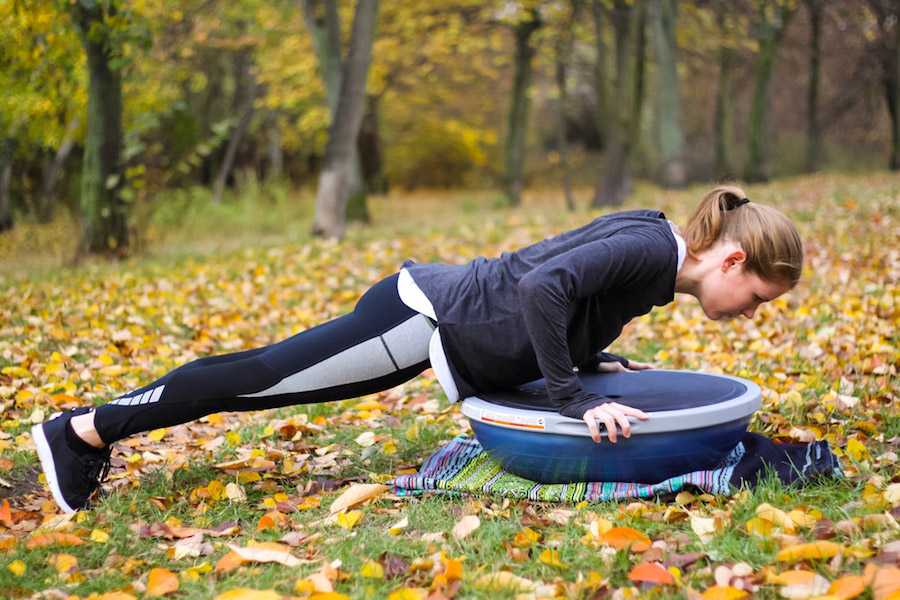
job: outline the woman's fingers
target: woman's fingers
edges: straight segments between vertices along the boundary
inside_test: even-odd
[[[598,427],[596,421],[596,419],[591,411],[587,411],[582,418],[587,425],[593,441],[596,443],[600,443],[602,439],[600,435]]]
[[[613,406],[624,413],[625,415],[634,416],[644,420],[648,419],[651,416],[639,409],[627,406],[617,403],[612,403]]]
[[[634,370],[639,370],[654,369],[655,365],[650,364],[636,361],[629,359],[629,369]]]
[[[620,363],[616,361],[611,361],[607,362],[598,362],[598,372],[625,372],[629,370]]]

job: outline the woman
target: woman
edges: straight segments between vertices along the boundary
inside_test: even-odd
[[[236,353],[201,358],[176,368],[156,381],[96,408],[80,406],[31,429],[53,498],[65,513],[85,507],[109,468],[110,444],[135,433],[183,423],[215,412],[253,410],[358,397],[397,386],[432,366],[450,401],[544,378],[548,395],[562,415],[586,421],[595,442],[601,442],[598,421],[603,423],[610,442],[617,442],[617,426],[625,437],[630,436],[629,416],[646,420],[647,414],[582,389],[576,370],[599,372],[628,369],[641,370],[652,366],[602,352],[619,334],[630,319],[673,301],[675,291],[696,296],[708,318],[752,317],[758,306],[793,288],[800,278],[803,251],[800,238],[791,221],[774,208],[751,203],[739,187],[720,185],[705,195],[682,233],[658,210],[633,210],[600,217],[585,225],[493,259],[479,257],[464,265],[404,263],[400,271],[381,280],[362,295],[353,311],[272,345]]]

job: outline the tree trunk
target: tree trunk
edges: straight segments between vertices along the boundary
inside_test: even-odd
[[[806,167],[807,172],[816,172],[819,167],[821,147],[821,132],[818,109],[821,49],[821,27],[823,8],[823,0],[805,0],[810,20],[810,54],[807,105],[807,144]]]
[[[238,120],[233,130],[224,156],[216,177],[212,201],[216,204],[221,202],[225,187],[235,161],[237,151],[253,117],[256,94],[256,85],[255,78],[252,73],[252,48],[242,48],[234,54],[235,99],[233,104]]]
[[[595,36],[595,61],[594,66],[595,88],[597,107],[597,115],[596,124],[598,136],[601,142],[601,148],[606,149],[607,145],[610,113],[608,108],[607,61],[607,51],[603,36],[605,15],[602,0],[592,0],[592,12]]]
[[[301,0],[301,10],[307,27],[312,37],[321,75],[325,86],[326,98],[332,123],[336,117],[337,104],[341,94],[342,74],[344,66],[342,55],[339,17],[337,3],[332,0]],[[367,186],[357,146],[355,143],[351,149],[349,180],[346,189],[347,198],[342,201],[347,207],[346,219],[353,221],[370,222],[370,216],[366,202]]]
[[[51,221],[55,204],[54,190],[65,163],[75,144],[75,133],[80,125],[80,119],[75,117],[68,124],[61,144],[44,172],[42,184],[37,207],[37,218],[40,223],[47,223]]]
[[[267,158],[266,181],[279,181],[283,175],[283,167],[284,161],[283,156],[282,137],[281,126],[278,113],[277,111],[271,111],[268,117],[268,131]]]
[[[571,0],[569,18],[565,22],[557,40],[555,63],[555,78],[559,96],[558,107],[558,138],[557,142],[565,203],[568,210],[573,213],[576,209],[572,186],[572,179],[568,156],[567,129],[568,93],[566,80],[567,76],[567,67],[571,57],[573,42],[572,30],[579,16],[581,5],[580,0]]]
[[[367,94],[366,101],[366,108],[357,142],[358,153],[367,190],[375,193],[384,194],[388,193],[388,183],[384,170],[384,157],[383,144],[380,134],[380,97],[372,94]]]
[[[83,222],[83,226],[78,255],[85,253],[124,255],[128,247],[128,205],[119,194],[123,182],[121,156],[123,142],[121,73],[110,64],[116,55],[113,38],[106,20],[115,14],[114,3],[99,3],[88,9],[84,3],[76,3],[72,8],[86,54],[89,77],[87,129],[85,144],[80,202]],[[104,6],[109,13],[104,15]]]
[[[714,179],[721,181],[735,178],[735,172],[732,165],[732,154],[731,150],[734,146],[734,110],[731,74],[735,64],[734,50],[726,43],[722,43],[719,49],[719,66],[718,83],[714,113]],[[727,36],[725,14],[729,4],[728,0],[719,0],[715,3],[718,30]]]
[[[681,126],[681,112],[679,82],[677,67],[676,18],[677,0],[654,0],[648,7],[658,71],[658,82],[656,100],[661,164],[659,174],[660,183],[666,187],[681,187],[686,184],[687,174],[684,159],[684,138]]]
[[[13,157],[15,149],[15,141],[9,137],[0,141],[0,233],[13,228],[14,222],[11,205],[10,186],[12,171]]]
[[[759,52],[756,64],[754,80],[755,86],[750,121],[750,143],[749,154],[744,177],[749,182],[767,181],[770,177],[768,160],[769,156],[769,149],[774,140],[769,134],[769,87],[777,54],[784,31],[793,13],[793,9],[788,3],[780,4],[781,0],[758,0],[759,13],[757,24],[757,39],[759,43]],[[766,14],[766,5],[770,2],[777,2],[774,19],[770,21]]]
[[[348,54],[342,70],[340,92],[334,116],[329,127],[329,137],[317,192],[314,222],[311,231],[313,235],[339,239],[343,237],[346,225],[346,211],[353,168],[353,155],[364,111],[366,82],[372,51],[378,5],[378,0],[357,0]]]
[[[541,25],[540,18],[536,11],[530,11],[529,18],[515,25],[513,29],[515,41],[514,76],[505,145],[505,171],[504,192],[509,205],[516,206],[520,204],[523,185],[523,172],[527,134],[529,106],[530,102],[528,97],[532,76],[532,60],[536,50],[531,44],[532,34],[538,30]]]
[[[892,84],[893,96],[891,106],[893,106],[892,129],[892,146],[890,162],[890,170],[900,170],[900,11],[895,14],[894,25],[894,34],[895,32],[893,59],[893,80]]]
[[[640,3],[632,7],[627,0],[615,0],[612,16],[616,42],[616,88],[621,96],[610,107],[609,143],[604,160],[604,170],[594,195],[593,207],[620,206],[630,192],[631,184],[630,162],[638,127],[643,94],[644,6]]]

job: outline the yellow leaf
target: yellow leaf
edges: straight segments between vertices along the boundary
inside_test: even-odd
[[[426,590],[419,588],[414,588],[404,587],[391,592],[388,596],[388,600],[424,600],[427,596]]]
[[[93,529],[90,535],[90,539],[95,542],[100,543],[106,543],[109,539],[109,535],[105,531],[98,529]]]
[[[775,525],[771,521],[765,520],[759,517],[754,517],[745,522],[745,528],[750,534],[765,538],[771,537]]]
[[[539,556],[539,561],[550,566],[562,569],[568,568],[565,564],[560,561],[559,553],[558,550],[547,548],[542,551]]]
[[[776,560],[784,562],[796,562],[802,560],[807,560],[831,558],[844,549],[842,545],[824,540],[815,542],[795,545],[782,549],[776,556]]]
[[[866,580],[863,576],[855,575],[848,575],[840,578],[831,583],[828,594],[844,600],[848,600],[857,596],[863,593],[867,586]]]
[[[735,588],[731,586],[719,586],[717,585],[709,588],[701,594],[702,600],[739,600],[747,597],[749,595],[746,591]]]
[[[313,593],[309,598],[309,600],[349,600],[349,597],[344,594],[331,591],[333,592],[323,592]]]
[[[540,540],[542,534],[528,527],[523,527],[515,536],[512,543],[515,547],[524,548],[529,547]]]
[[[61,553],[52,556],[48,562],[56,569],[59,574],[65,574],[73,570],[77,567],[78,561],[76,557],[70,554]]]
[[[507,571],[501,571],[484,575],[477,579],[475,583],[476,588],[489,591],[501,591],[528,592],[532,591],[536,588],[536,584],[532,581],[515,575]]]
[[[368,578],[379,579],[383,579],[384,573],[382,565],[375,561],[370,560],[363,564],[363,565],[360,569],[360,576]]]
[[[177,576],[169,570],[164,568],[152,568],[148,574],[146,595],[151,597],[162,596],[175,592],[179,589],[179,581]]]
[[[339,526],[345,529],[352,529],[361,519],[363,515],[362,511],[356,510],[337,514],[336,520]]]
[[[7,567],[10,572],[19,577],[21,577],[26,571],[26,564],[21,560],[18,559],[11,562]]]
[[[283,597],[279,593],[273,590],[259,590],[247,588],[236,588],[222,593],[215,596],[215,600],[279,600]]]
[[[335,514],[352,507],[365,501],[379,496],[388,490],[388,486],[381,484],[352,484],[349,488],[342,493],[332,504],[329,510],[331,514]]]
[[[856,462],[860,462],[869,458],[869,453],[865,445],[860,442],[857,438],[853,437],[847,440],[846,451],[849,457]]]
[[[766,583],[777,585],[808,585],[814,581],[816,573],[806,570],[797,569],[781,572],[783,573],[768,573],[766,579]]]
[[[162,440],[165,436],[167,432],[167,428],[161,428],[150,431],[147,436],[150,440],[154,442],[158,442]]]

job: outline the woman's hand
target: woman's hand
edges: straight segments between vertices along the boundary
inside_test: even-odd
[[[600,421],[605,424],[609,441],[614,444],[617,442],[617,436],[616,425],[618,424],[625,438],[631,437],[631,425],[627,416],[633,416],[645,421],[649,418],[648,414],[638,409],[622,405],[615,402],[601,404],[584,412],[583,419],[589,429],[592,438],[595,443],[600,443],[602,438],[596,421]]]
[[[619,361],[601,362],[598,363],[598,372],[602,373],[607,372],[628,372],[651,369],[655,368],[655,365],[644,363],[630,359],[628,359],[628,367],[623,366]]]

